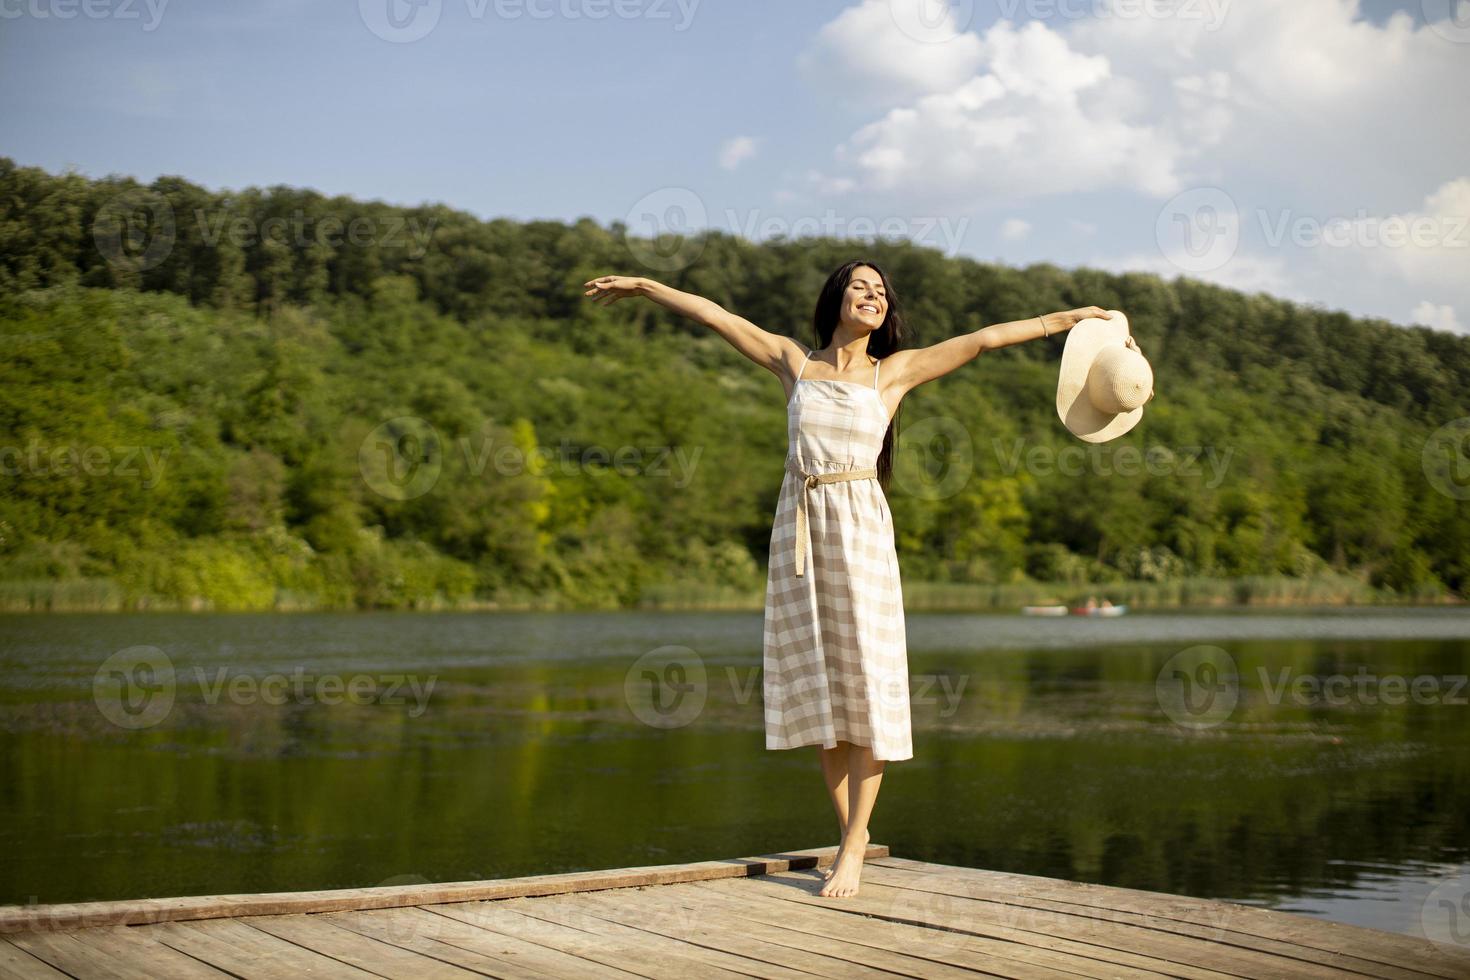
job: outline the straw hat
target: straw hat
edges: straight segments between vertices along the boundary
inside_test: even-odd
[[[1066,427],[1082,440],[1095,443],[1105,442],[1128,432],[1141,418],[1143,406],[1153,395],[1153,371],[1130,334],[1126,316],[1118,310],[1109,310],[1111,319],[1092,317],[1080,321],[1068,332],[1061,361],[1057,395],[1057,412]]]

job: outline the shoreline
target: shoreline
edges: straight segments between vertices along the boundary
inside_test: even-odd
[[[1023,605],[1080,604],[1076,591],[1128,607],[1129,614],[1224,612],[1252,612],[1406,608],[1451,609],[1469,606],[1470,601],[1454,594],[1395,596],[1364,591],[1352,594],[1313,589],[1305,579],[1300,594],[1252,594],[1246,580],[1208,580],[1205,588],[1146,582],[1129,582],[1089,587],[1051,586],[1044,583],[999,586],[920,582],[905,586],[905,613],[938,613],[1020,615]],[[123,599],[110,602],[72,602],[40,589],[28,602],[12,595],[0,598],[0,614],[31,615],[62,614],[188,614],[463,613],[764,612],[763,594],[739,595],[732,591],[718,596],[646,597],[633,605],[571,605],[556,601],[474,600],[403,606],[344,606],[291,601],[263,607],[223,607],[201,600],[189,602],[157,598]]]

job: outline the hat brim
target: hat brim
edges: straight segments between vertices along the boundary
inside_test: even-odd
[[[1082,440],[1095,443],[1105,442],[1124,434],[1133,428],[1142,418],[1143,405],[1129,412],[1115,414],[1102,412],[1095,407],[1086,392],[1088,373],[1099,352],[1110,346],[1124,344],[1130,335],[1127,318],[1122,312],[1110,309],[1111,319],[1096,317],[1081,320],[1068,331],[1060,366],[1057,393],[1057,412],[1065,427]]]

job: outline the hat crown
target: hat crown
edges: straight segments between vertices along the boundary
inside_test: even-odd
[[[1112,414],[1131,412],[1146,402],[1153,388],[1153,373],[1147,361],[1136,349],[1120,344],[1099,351],[1088,373],[1086,386],[1089,400],[1101,412]]]

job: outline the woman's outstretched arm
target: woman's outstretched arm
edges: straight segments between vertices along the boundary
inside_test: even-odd
[[[764,330],[746,319],[730,312],[709,299],[671,287],[643,277],[603,276],[586,282],[586,295],[605,305],[630,296],[641,296],[714,330],[745,356],[779,376],[783,369],[790,366],[792,357],[804,354],[805,350],[793,339]]]
[[[885,375],[896,376],[895,381],[905,392],[942,376],[970,362],[984,352],[1064,332],[1082,320],[1093,317],[1111,319],[1111,313],[1095,306],[1051,313],[1044,316],[995,324],[927,347],[895,351],[886,361]]]

